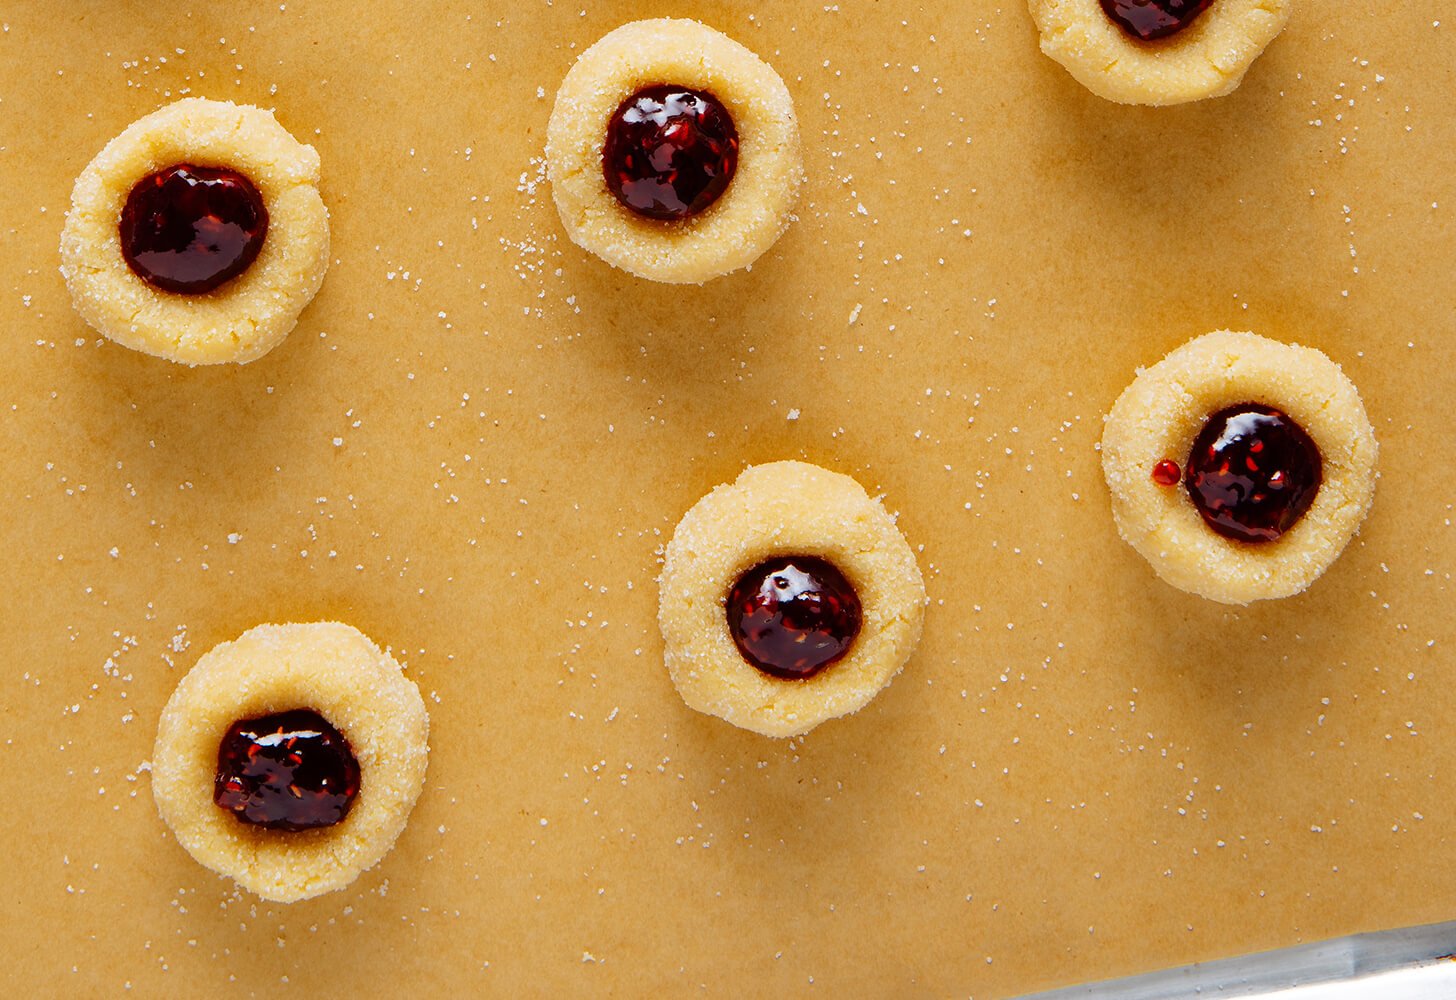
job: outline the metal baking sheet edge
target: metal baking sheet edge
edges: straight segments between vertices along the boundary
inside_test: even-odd
[[[1429,998],[1456,998],[1456,923],[1450,922],[1356,935],[1130,977],[1027,995],[1023,1000],[1172,1000],[1176,998],[1239,997],[1278,997],[1282,1000],[1329,1000],[1367,996],[1390,1000],[1413,1000]]]

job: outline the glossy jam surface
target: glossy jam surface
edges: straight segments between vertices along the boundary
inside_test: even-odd
[[[1168,37],[1186,28],[1212,4],[1213,0],[1101,0],[1102,7],[1107,16],[1132,37],[1146,41]]]
[[[1322,457],[1315,443],[1298,423],[1277,409],[1253,403],[1233,406],[1211,416],[1194,442],[1187,465],[1186,488],[1207,524],[1223,536],[1248,542],[1266,542],[1279,538],[1303,516],[1314,500],[1322,481]]]
[[[1160,486],[1169,487],[1175,486],[1181,481],[1182,471],[1177,462],[1168,459],[1164,459],[1155,464],[1151,474],[1153,481]]]
[[[231,170],[179,164],[145,177],[131,189],[121,214],[119,230],[122,255],[133,272],[156,288],[182,294],[202,294],[213,290],[247,270],[261,250],[268,228],[268,214],[260,193],[247,178]]]
[[[735,125],[726,108],[710,93],[662,84],[641,89],[621,103],[610,120],[603,150],[603,166],[607,187],[624,206],[643,217],[667,221],[687,219],[707,209],[726,191],[736,171],[739,141]]]
[[[309,709],[298,709],[232,723],[219,745],[213,797],[216,804],[250,824],[274,830],[296,831],[331,826],[345,819],[359,790],[360,767],[346,739],[324,717]]]
[[[763,673],[782,679],[804,679],[814,676],[846,654],[861,629],[861,606],[857,593],[841,572],[830,562],[816,557],[777,557],[746,572],[733,586],[725,603],[729,630],[743,658]]]

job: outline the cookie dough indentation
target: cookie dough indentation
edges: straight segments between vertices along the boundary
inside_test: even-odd
[[[1253,334],[1222,331],[1194,339],[1141,373],[1117,400],[1107,418],[1102,441],[1102,460],[1118,530],[1166,582],[1191,593],[1230,605],[1290,596],[1304,591],[1337,559],[1364,520],[1374,496],[1377,443],[1358,391],[1335,363],[1315,349],[1280,343]]]
[[[733,483],[717,487],[684,515],[667,547],[661,582],[659,617],[669,675],[688,706],[763,735],[785,737],[803,734],[822,722],[862,709],[899,672],[920,639],[925,601],[924,582],[911,550],[889,513],[853,479],[803,462],[789,461],[749,467]],[[772,626],[762,645],[749,644],[750,655],[777,660],[791,642],[818,647],[778,676],[751,661],[734,635],[736,629]],[[790,604],[803,594],[807,604],[797,608],[770,608],[753,579],[777,589],[773,575],[790,563],[797,567],[796,579],[783,579],[782,596]],[[858,605],[858,621],[849,606],[850,594]],[[775,624],[775,610],[789,611]]]
[[[779,556],[757,565],[740,576],[728,593],[725,608],[729,630],[742,657],[766,675],[786,679],[808,679],[839,660],[849,651],[861,628],[862,610],[858,595],[843,574],[829,561],[815,557]]]
[[[688,219],[706,210],[724,194],[736,171],[739,142],[736,128],[725,107],[711,94],[677,87],[660,85],[644,88],[622,102],[608,124],[603,153],[603,167],[607,185],[619,202],[638,215],[667,222]]]
[[[1275,408],[1255,403],[1245,403],[1226,408],[1210,417],[1193,444],[1188,461],[1187,492],[1208,526],[1221,535],[1250,543],[1274,541],[1299,522],[1312,503],[1323,480],[1323,461],[1317,446],[1299,424]]]
[[[1206,10],[1213,0],[1099,0],[1104,12],[1130,36],[1146,41],[1169,37],[1187,28]]]
[[[268,214],[261,195],[247,177],[230,170],[179,164],[144,178],[133,187],[122,210],[119,235],[122,253],[130,268],[145,281],[161,290],[185,294],[199,294],[211,291],[248,270],[267,237]]]
[[[234,813],[240,821],[271,829],[294,831],[332,826],[342,821],[352,806],[359,787],[359,765],[348,742],[326,718],[311,709],[296,709],[233,722],[220,742],[213,794],[215,804]]]
[[[428,719],[420,694],[395,660],[356,629],[339,623],[260,625],[206,653],[181,681],[161,715],[152,767],[153,789],[159,812],[179,842],[198,862],[268,900],[290,903],[346,887],[385,856],[403,829],[422,788],[427,764]],[[340,739],[308,748],[275,746],[289,734],[308,732],[314,716]],[[285,808],[281,796],[297,800]]]
[[[170,104],[134,122],[104,148],[78,176],[61,238],[61,270],[78,313],[94,328],[113,341],[136,350],[186,364],[245,363],[261,357],[285,338],[321,285],[329,261],[328,214],[318,190],[318,152],[294,139],[267,110],[191,97]],[[261,214],[254,213],[253,194],[261,201]]]
[[[1219,0],[1200,6],[1192,0],[1184,0],[1176,9],[1168,1],[1132,3],[1120,0],[1028,0],[1030,12],[1040,32],[1040,48],[1094,94],[1118,103],[1163,106],[1232,94],[1256,59],[1285,26],[1290,14],[1290,0]]]
[[[586,50],[567,74],[557,94],[548,129],[546,155],[553,196],[566,231],[574,242],[615,266],[643,278],[670,283],[701,283],[750,265],[774,244],[790,223],[803,173],[798,125],[791,96],[779,75],[743,45],[694,20],[661,18],[628,23],[612,31]],[[621,155],[628,145],[657,160],[656,169],[640,159],[626,166]],[[614,139],[612,123],[620,116],[647,119]],[[628,197],[620,199],[613,186],[629,186]],[[673,169],[674,158],[689,166],[686,174]]]

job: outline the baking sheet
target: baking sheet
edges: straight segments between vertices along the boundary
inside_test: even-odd
[[[1168,1000],[1198,997],[1260,997],[1269,1000],[1352,1000],[1369,997],[1384,1000],[1435,1000],[1456,994],[1456,922],[1379,932],[1374,932],[1140,975],[1123,979],[1044,992],[1024,1000]]]
[[[0,9],[0,314],[7,350],[0,410],[0,501],[13,568],[0,623],[5,934],[11,978],[34,993],[228,995],[408,992],[1000,996],[1452,917],[1452,686],[1450,404],[1455,384],[1453,30],[1428,3],[1308,0],[1234,97],[1173,110],[1120,108],[1091,97],[1039,52],[1020,0],[963,4],[701,2],[691,12],[757,50],[786,77],[801,116],[810,176],[797,226],[751,271],[696,289],[663,289],[612,271],[562,238],[539,159],[553,92],[578,52],[623,20],[684,12],[666,3],[435,3],[410,10],[319,1],[236,5],[33,1]],[[157,820],[145,774],[158,712],[200,653],[261,621],[345,619],[394,649],[424,690],[434,723],[428,788],[395,852],[349,891],[289,908],[262,904],[196,866]],[[1304,597],[1246,610],[1225,609],[1167,589],[1114,534],[1095,449],[1102,415],[1134,372],[1193,335],[1226,326],[1324,348],[1359,385],[1383,447],[1374,516],[1335,568]],[[770,743],[685,710],[664,674],[654,616],[659,550],[682,511],[745,464],[792,456],[848,472],[886,499],[921,558],[931,599],[924,642],[904,673],[868,710],[793,742]],[[260,103],[322,154],[337,257],[321,293],[286,344],[245,369],[185,370],[102,343],[70,311],[55,252],[72,180],[99,147],[139,115],[188,94]]]

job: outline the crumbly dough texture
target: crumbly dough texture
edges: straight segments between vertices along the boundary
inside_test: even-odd
[[[720,485],[685,514],[668,545],[661,581],[659,617],[669,675],[688,706],[769,737],[788,737],[805,733],[824,721],[858,711],[897,675],[919,641],[926,601],[923,580],[913,554],[890,514],[853,479],[803,462],[784,461],[747,468],[732,485]],[[862,629],[846,657],[808,680],[781,680],[764,675],[741,656],[728,629],[724,604],[728,592],[741,574],[774,555],[820,556],[836,565],[856,590],[862,605]]]
[[[1250,66],[1288,22],[1292,0],[1217,0],[1191,25],[1171,37],[1145,42],[1130,36],[1107,16],[1098,0],[1029,0],[1030,12],[1040,32],[1040,50],[1061,64],[1092,93],[1121,104],[1171,105],[1227,95],[1237,89]]]
[[[1102,443],[1103,466],[1118,530],[1166,582],[1181,589],[1225,604],[1242,604],[1301,593],[1336,560],[1365,517],[1372,502],[1376,477],[1377,442],[1357,390],[1337,365],[1319,350],[1276,342],[1253,334],[1222,331],[1195,338],[1137,376],[1116,402],[1106,420]],[[1185,466],[1194,440],[1210,415],[1230,406],[1252,401],[1281,409],[1305,429],[1322,453],[1323,481],[1310,508],[1290,530],[1272,542],[1249,543],[1226,538],[1208,527],[1183,486],[1161,487],[1150,478],[1153,465],[1167,457]]]
[[[61,270],[79,315],[107,338],[133,349],[186,364],[245,363],[261,357],[284,339],[318,290],[328,266],[329,240],[328,214],[318,190],[320,163],[315,148],[296,141],[266,109],[191,97],[168,105],[134,122],[101,151],[77,178],[61,240]],[[122,255],[118,227],[122,210],[133,185],[148,175],[183,162],[199,166],[231,168],[249,178],[261,194],[270,217],[267,234],[259,255],[247,271],[209,293],[188,296],[156,289],[131,271]]]
[[[287,904],[346,887],[389,852],[404,827],[423,786],[427,763],[428,716],[416,685],[405,678],[398,663],[354,627],[338,623],[260,625],[206,653],[183,679],[162,712],[152,766],[152,784],[159,812],[184,848],[200,863],[266,899]],[[312,708],[331,722],[347,739],[360,765],[360,790],[346,819],[331,827],[295,832],[276,831],[250,826],[215,804],[212,797],[219,742],[233,721],[299,708]]]
[[[641,277],[668,283],[701,283],[752,264],[777,241],[791,221],[803,173],[798,125],[790,93],[777,73],[747,48],[697,21],[665,18],[632,22],[613,30],[585,51],[566,76],[558,92],[548,128],[546,155],[553,195],[564,226],[573,241],[613,265]],[[691,219],[673,223],[641,218],[620,204],[605,185],[602,152],[607,124],[621,102],[642,87],[656,84],[676,84],[708,91],[719,99],[733,117],[740,139],[738,166],[730,186],[713,206]]]

